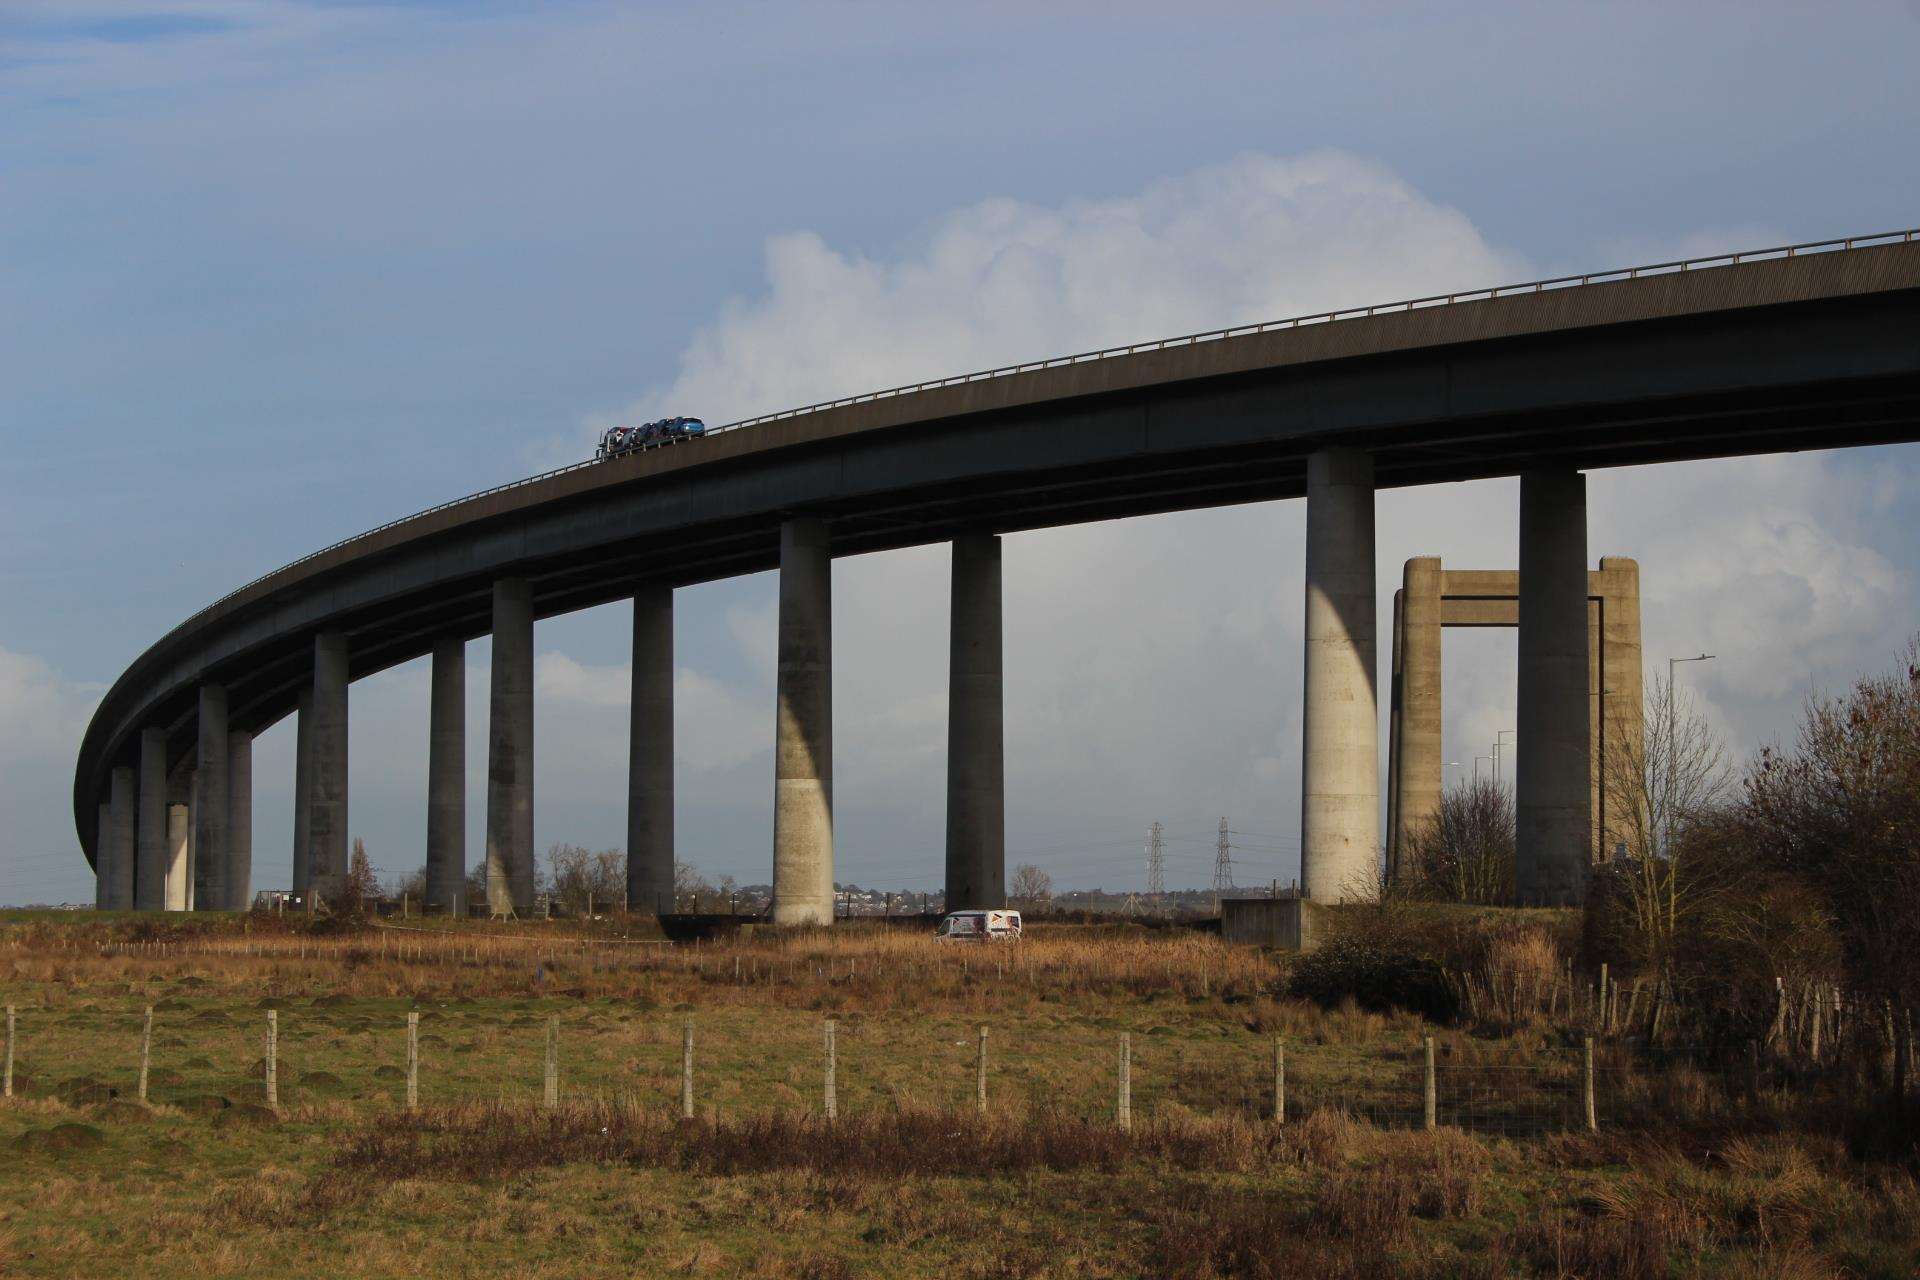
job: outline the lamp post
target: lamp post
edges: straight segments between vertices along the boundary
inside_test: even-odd
[[[1443,778],[1444,776],[1444,769],[1462,767],[1460,762],[1445,762],[1443,765]]]
[[[1502,777],[1501,765],[1505,737],[1510,734],[1514,735],[1517,747],[1517,729],[1506,729],[1498,732],[1492,747],[1493,753],[1492,759],[1494,780],[1497,786],[1501,781]]]
[[[1489,761],[1490,766],[1493,758],[1489,756],[1474,756],[1473,777],[1476,787],[1479,780],[1479,763],[1483,760]]]
[[[1669,682],[1666,694],[1668,701],[1668,759],[1665,763],[1664,789],[1666,793],[1664,802],[1665,852],[1671,857],[1674,828],[1673,796],[1676,767],[1677,706],[1674,684],[1677,664],[1712,660],[1717,656],[1703,652],[1695,657],[1669,657]]]

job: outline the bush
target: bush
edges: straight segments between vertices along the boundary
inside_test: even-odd
[[[1293,969],[1290,982],[1291,994],[1329,1008],[1351,999],[1361,1007],[1372,1011],[1407,1010],[1437,1021],[1451,1021],[1459,1014],[1459,994],[1443,965],[1433,956],[1390,940],[1350,935],[1336,938],[1304,957]]]

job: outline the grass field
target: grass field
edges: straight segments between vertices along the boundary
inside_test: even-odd
[[[1408,1015],[1320,1009],[1288,998],[1279,961],[1188,932],[1042,927],[1016,949],[954,950],[913,932],[868,928],[670,948],[610,925],[563,938],[559,925],[299,932],[275,922],[0,919],[0,989],[16,1010],[15,1096],[0,1109],[0,1274],[60,1276],[926,1276],[1657,1275],[1912,1276],[1920,1266],[1920,1195],[1910,1170],[1849,1155],[1827,1101],[1692,1065],[1648,1069],[1622,1044],[1597,1047],[1596,1134],[1584,1130],[1580,1026],[1546,1017],[1439,1028]],[[419,1014],[419,1108],[405,1108],[408,1014]],[[1133,1129],[1115,1125],[1121,1036],[1129,1043]],[[1438,1129],[1422,1129],[1426,1036],[1434,1037]],[[267,1011],[277,1019],[278,1108],[264,1105]],[[681,1119],[682,1035],[694,1034],[694,1120]],[[1273,1122],[1275,1042],[1285,1049],[1287,1122]],[[824,1117],[827,1021],[834,1023],[836,1116]],[[142,1022],[153,1008],[147,1105],[137,1100]],[[549,1026],[555,1027],[560,1098],[543,1105]],[[978,1027],[987,1026],[987,1115],[978,1113]]]

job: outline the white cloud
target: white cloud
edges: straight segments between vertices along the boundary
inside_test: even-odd
[[[1048,208],[997,198],[958,211],[936,222],[915,246],[886,261],[840,252],[808,231],[774,237],[766,247],[767,294],[751,302],[737,302],[692,341],[673,386],[643,398],[622,417],[674,410],[722,421],[901,383],[1073,351],[1525,276],[1522,260],[1488,247],[1461,213],[1432,203],[1382,167],[1340,152],[1318,152],[1290,160],[1255,155],[1154,184],[1135,196]]]

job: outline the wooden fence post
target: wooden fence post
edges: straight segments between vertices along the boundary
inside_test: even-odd
[[[269,1009],[267,1013],[267,1023],[264,1058],[264,1084],[266,1104],[269,1108],[278,1109],[277,1074],[277,1043],[278,1037],[277,1010]]]
[[[836,1066],[836,1021],[827,1019],[824,1028],[824,1112],[827,1119],[831,1121],[837,1117]]]
[[[1117,1086],[1116,1123],[1123,1132],[1131,1131],[1131,1083],[1130,1034],[1122,1032],[1119,1038]]]
[[[978,1029],[976,1081],[977,1104],[980,1115],[985,1116],[988,1111],[988,1089],[987,1084],[988,1062],[988,1026],[982,1023]]]
[[[418,1109],[419,1048],[418,1039],[419,1015],[418,1011],[410,1011],[407,1016],[407,1068],[406,1105],[409,1111]]]
[[[558,1015],[550,1015],[547,1030],[543,1100],[546,1109],[555,1109],[558,1104],[558,1086],[559,1072],[557,1038],[558,1028]]]
[[[682,1073],[681,1090],[681,1107],[683,1119],[692,1119],[694,1115],[694,1037],[693,1022],[690,1018],[685,1021],[683,1032]]]
[[[1284,1047],[1281,1038],[1276,1036],[1273,1041],[1273,1079],[1272,1118],[1275,1124],[1284,1124],[1286,1117],[1286,1087]]]
[[[140,1050],[138,1084],[138,1101],[144,1105],[148,1100],[149,1070],[152,1026],[153,1020],[153,1007],[149,1004],[145,1009]]]
[[[1424,1078],[1423,1101],[1424,1127],[1430,1131],[1437,1127],[1437,1091],[1435,1049],[1433,1036],[1426,1036],[1424,1040]]]
[[[4,1077],[0,1082],[0,1095],[9,1098],[13,1096],[16,1033],[16,1007],[10,1003],[5,1006],[5,1024]]]
[[[1585,1126],[1589,1132],[1597,1132],[1597,1115],[1595,1089],[1595,1072],[1593,1038],[1589,1036],[1584,1038],[1583,1049],[1583,1067],[1582,1090]]]

